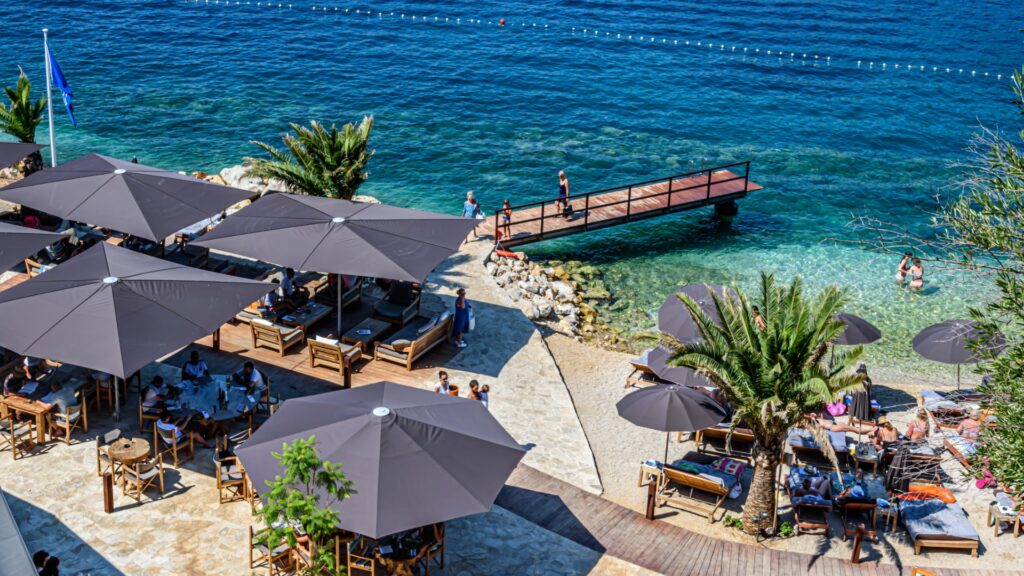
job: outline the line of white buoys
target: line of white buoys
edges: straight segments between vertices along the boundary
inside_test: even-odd
[[[842,65],[844,61],[830,56],[791,50],[782,50],[711,42],[645,34],[641,35],[572,26],[568,28],[572,35],[584,38],[600,38],[678,46],[704,48],[721,52],[738,52],[748,54],[773,56],[779,61],[785,61],[817,64],[823,62],[830,67]],[[393,18],[398,20],[444,24],[472,24],[505,28],[516,25],[502,17],[498,21],[454,16],[420,15],[356,8],[342,8],[311,3],[308,7],[311,12],[363,15],[380,19]],[[971,77],[992,77],[1000,81],[1004,75],[969,69],[917,64],[916,65],[858,60],[852,65],[851,59],[844,62],[847,66],[866,71],[910,71],[965,75],[969,73]],[[227,6],[252,6],[294,10],[296,6],[290,3],[244,0],[183,0],[187,4],[198,6],[220,5]],[[520,21],[517,27],[546,30],[557,29],[549,23]]]

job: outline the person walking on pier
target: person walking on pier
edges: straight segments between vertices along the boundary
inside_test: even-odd
[[[571,212],[569,201],[570,201],[570,189],[569,182],[564,171],[559,171],[559,192],[557,204],[564,219],[568,219]]]
[[[464,204],[464,210],[463,217],[469,219],[479,219],[482,212],[477,201],[474,196],[474,191],[468,191],[466,200]],[[473,228],[473,238],[479,238],[476,228]]]

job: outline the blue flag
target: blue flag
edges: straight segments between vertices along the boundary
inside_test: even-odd
[[[71,88],[67,82],[54,56],[47,46],[47,52],[50,64],[51,78],[54,85],[61,91],[63,100],[68,114],[74,127],[77,127],[77,122],[74,115],[73,94]]]

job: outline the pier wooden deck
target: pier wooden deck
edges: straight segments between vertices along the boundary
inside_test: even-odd
[[[897,576],[913,574],[911,559],[905,557],[902,569],[895,564],[863,561],[856,565],[841,559],[775,550],[760,546],[716,539],[661,521],[649,521],[641,514],[598,496],[591,494],[527,466],[519,465],[500,493],[496,504],[517,515],[592,550],[618,558],[658,573],[672,575],[743,576],[766,576],[780,574],[788,576],[856,576],[860,575]],[[928,568],[940,576],[1007,576],[1020,573],[989,570],[957,570],[942,568]],[[868,548],[881,545],[867,543],[861,557],[867,556]]]
[[[508,233],[503,230],[500,207],[496,207],[481,230],[492,235],[496,228],[502,233],[501,244],[507,248],[572,234],[576,234],[676,212],[691,210],[710,205],[730,203],[764,187],[749,180],[749,161],[689,173],[581,194],[571,194],[570,202],[573,212],[568,218],[564,217],[558,198],[513,206]]]

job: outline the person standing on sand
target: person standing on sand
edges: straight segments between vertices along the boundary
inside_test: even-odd
[[[901,285],[903,284],[909,268],[909,264],[913,257],[911,252],[905,252],[898,266],[896,277],[897,283]]]
[[[559,193],[557,203],[558,206],[563,218],[568,219],[568,212],[570,196],[570,189],[569,182],[564,171],[559,171]]]
[[[463,217],[469,219],[478,219],[478,216],[482,214],[479,205],[474,196],[474,193],[471,189],[467,194],[466,200],[464,204],[464,208]],[[473,238],[479,238],[475,227],[473,231]]]
[[[455,301],[455,310],[454,315],[453,330],[455,345],[459,348],[465,348],[467,345],[464,339],[465,333],[469,331],[471,305],[467,302],[464,288],[459,288],[457,292],[457,297]]]

